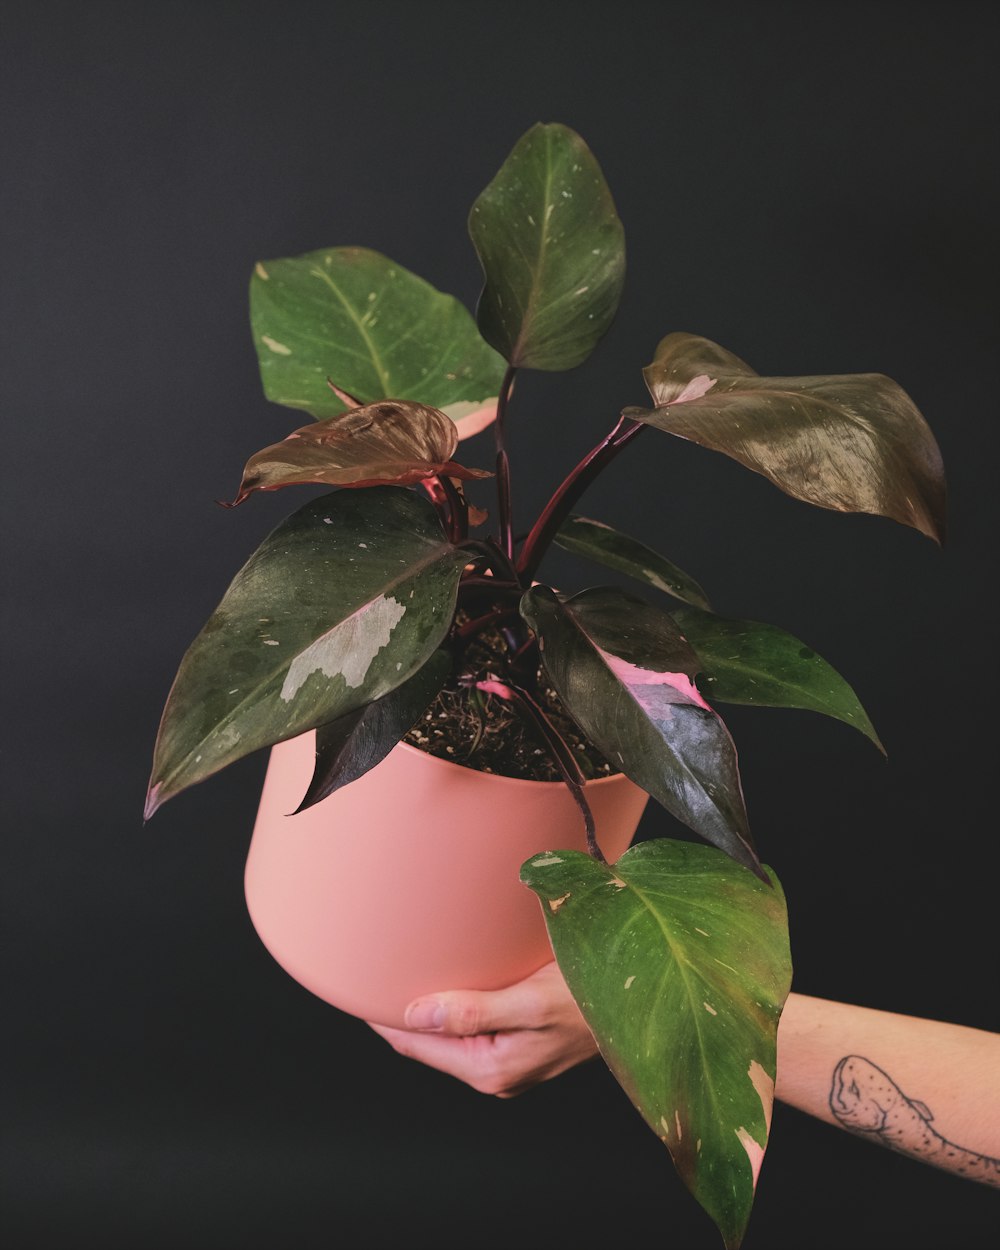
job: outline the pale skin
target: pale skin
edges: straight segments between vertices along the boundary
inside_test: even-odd
[[[802,1111],[903,1154],[988,1185],[1000,1187],[1000,1034],[793,994],[789,996],[779,1025],[776,1097]],[[508,1099],[596,1055],[598,1049],[555,963],[550,963],[514,986],[494,992],[448,991],[418,999],[407,1009],[405,1031],[372,1025],[396,1051],[460,1079],[482,1093]]]

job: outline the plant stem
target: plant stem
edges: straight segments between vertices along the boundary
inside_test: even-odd
[[[510,581],[517,585],[523,584],[511,559],[491,536],[484,539],[467,538],[457,545],[471,551],[476,550],[486,557],[488,565],[502,582]]]
[[[451,537],[454,542],[460,542],[468,537],[468,504],[462,491],[456,487],[453,481],[445,475],[440,475],[435,479],[439,484],[450,506],[451,522],[450,520]]]
[[[584,794],[585,779],[570,748],[543,710],[525,689],[488,679],[474,682],[475,689],[501,698],[518,708],[548,748],[551,755],[580,810],[584,820],[589,854],[603,864],[607,862],[596,840],[596,829],[593,815]]]
[[[508,366],[500,388],[494,430],[496,450],[496,471],[498,508],[499,545],[509,559],[513,560],[514,550],[509,459],[506,448],[505,435],[505,421],[508,402],[516,371],[515,366]]]
[[[591,483],[613,458],[647,426],[623,415],[612,430],[569,474],[551,498],[527,537],[516,566],[523,584],[530,584],[556,533],[576,502]]]

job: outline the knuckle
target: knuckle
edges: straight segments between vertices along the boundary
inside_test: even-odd
[[[455,1001],[450,1005],[450,1019],[451,1031],[464,1036],[471,1036],[483,1031],[481,1027],[481,1014],[478,1004],[472,998],[463,998]]]

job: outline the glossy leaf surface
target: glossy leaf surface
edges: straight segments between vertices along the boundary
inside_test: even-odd
[[[881,750],[885,751],[871,722],[852,688],[829,663],[799,640],[780,628],[760,622],[727,619],[688,607],[671,613],[701,662],[702,686],[709,698],[725,702],[763,706],[798,708],[824,713],[858,729]]]
[[[305,410],[318,419],[341,414],[346,406],[328,389],[327,378],[365,404],[388,398],[407,399],[448,411],[463,432],[474,433],[492,418],[504,369],[503,360],[484,342],[465,306],[383,255],[365,248],[322,249],[296,257],[258,262],[250,286],[251,322],[265,393],[274,402]]]
[[[331,721],[395,689],[429,659],[450,627],[460,576],[469,554],[452,546],[443,535],[431,504],[411,491],[386,487],[334,493],[308,503],[268,536],[234,580],[220,604],[184,656],[165,709],[155,750],[146,816],[167,799],[250,752]]]
[[[624,231],[599,165],[580,136],[565,126],[537,124],[521,138],[493,180],[480,195],[469,214],[469,230],[486,278],[476,317],[484,338],[515,366],[546,370],[566,370],[583,362],[609,327],[619,302],[624,279]]]
[[[688,603],[705,608],[710,606],[704,591],[695,580],[664,557],[643,543],[601,522],[577,515],[570,515],[554,536],[554,542],[565,550],[626,574]]]
[[[762,378],[738,358],[707,339],[677,332],[663,339],[644,375],[657,408],[651,410],[628,408],[625,415],[726,454],[766,477],[791,496],[828,509],[884,515],[913,527],[939,542],[944,537],[946,488],[940,452],[931,430],[907,394],[892,379],[876,374]]]
[[[539,896],[558,964],[608,1064],[648,1124],[667,1147],[684,1182],[718,1225],[728,1247],[738,1247],[749,1217],[756,1178],[767,1142],[776,1070],[776,1028],[791,980],[786,911],[780,887],[772,874],[773,889],[712,848],[657,838],[629,850],[610,868],[579,852],[557,850],[534,857],[522,866],[521,879]]]
[[[562,603],[547,587],[528,590],[521,602],[521,613],[539,638],[543,665],[567,710],[601,752],[678,819],[743,864],[760,869],[752,847],[738,771],[735,749],[726,727],[693,684],[699,661],[670,615],[610,587],[587,590]]]
[[[316,767],[308,789],[297,811],[302,811],[367,773],[384,759],[418,721],[441,689],[451,667],[451,658],[445,650],[439,649],[433,653],[427,662],[403,684],[371,703],[316,729]]]
[[[247,463],[234,507],[256,490],[269,491],[296,484],[315,483],[356,488],[384,484],[410,485],[439,474],[462,479],[474,479],[492,476],[487,471],[466,468],[450,460],[458,444],[458,432],[454,422],[438,410],[414,402],[382,401],[313,423],[255,454]]]

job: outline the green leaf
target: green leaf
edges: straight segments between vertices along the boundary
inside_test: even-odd
[[[674,597],[703,608],[711,607],[705,593],[696,581],[660,554],[639,541],[601,522],[577,515],[570,515],[554,536],[555,543],[566,550],[642,581]]]
[[[759,872],[759,862],[752,848],[733,743],[723,722],[700,695],[693,681],[700,663],[671,616],[614,588],[592,588],[562,603],[551,590],[538,586],[521,598],[521,614],[538,636],[545,670],[569,713],[603,754],[678,819],[739,862]]]
[[[330,494],[307,504],[268,536],[234,580],[220,604],[185,655],[167,701],[156,745],[147,806],[147,818],[167,799],[253,751],[331,721],[397,688],[428,660],[451,625],[459,580],[469,554],[451,545],[443,535],[432,505],[417,494],[393,486]]]
[[[682,1180],[715,1221],[730,1249],[740,1245],[750,1213],[757,1170],[766,1146],[776,1071],[776,1033],[791,976],[784,897],[775,877],[770,888],[713,848],[658,839],[631,848],[611,868],[579,852],[560,850],[534,857],[521,868],[521,879],[539,896],[558,964],[608,1064],[648,1124],[668,1148]]]
[[[708,698],[730,703],[806,709],[824,713],[858,729],[885,753],[874,727],[852,688],[822,657],[786,631],[768,624],[724,618],[686,607],[671,613],[682,632],[699,657]]]
[[[469,216],[469,231],[487,280],[476,313],[482,336],[515,366],[554,371],[569,369],[583,362],[609,327],[619,303],[624,280],[624,231],[599,165],[580,136],[565,126],[537,124],[523,135],[497,174],[475,202]]]
[[[306,411],[317,418],[339,415],[346,407],[327,386],[327,378],[365,404],[384,399],[411,399],[449,412],[462,431],[475,432],[494,411],[505,364],[481,338],[468,311],[460,303],[386,257],[368,249],[348,247],[318,250],[296,257],[258,262],[251,280],[250,293],[252,330],[266,395],[272,401]]]
[[[466,468],[450,459],[458,445],[458,432],[454,423],[440,411],[414,402],[385,401],[352,409],[337,417],[327,418],[293,432],[287,438],[260,451],[248,460],[237,496],[231,506],[236,506],[257,490],[269,491],[296,484],[317,483],[358,488],[382,484],[410,485],[441,474],[453,478],[474,479],[492,476],[488,471]]]
[[[892,379],[876,374],[761,378],[740,359],[705,338],[676,332],[663,339],[644,375],[657,408],[627,408],[624,415],[724,453],[764,476],[792,497],[832,510],[880,514],[911,526],[940,543],[944,538],[946,489],[940,452],[930,429],[908,395]]]
[[[440,649],[433,653],[427,662],[403,684],[380,698],[327,724],[319,726],[316,731],[316,762],[310,785],[297,811],[303,811],[366,773],[380,763],[419,720],[441,689],[451,669],[452,659],[446,650]]]

